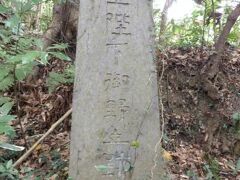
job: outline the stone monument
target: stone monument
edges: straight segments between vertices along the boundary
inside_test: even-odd
[[[155,148],[159,142],[160,136],[160,129],[158,99],[156,72],[154,60],[154,32],[152,16],[152,0],[80,0],[80,8],[77,53],[76,64],[76,74],[74,91],[73,110],[73,117],[71,137],[70,176],[75,180],[140,180],[155,179],[159,180],[162,172],[159,151],[160,153],[160,147],[156,153]]]

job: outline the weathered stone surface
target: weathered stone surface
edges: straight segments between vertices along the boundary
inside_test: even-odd
[[[154,165],[155,147],[160,137],[160,130],[156,73],[154,62],[153,32],[152,9],[152,1],[148,0],[82,0],[80,3],[80,15],[76,64],[76,73],[74,97],[72,130],[71,141],[70,176],[75,180],[126,180],[130,179],[135,180],[160,179],[162,171],[159,165],[161,162],[158,154],[157,166],[154,170],[154,177],[151,179],[151,170]]]

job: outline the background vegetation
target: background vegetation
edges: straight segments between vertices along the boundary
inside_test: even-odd
[[[29,138],[37,134],[41,134],[55,121],[71,106],[72,90],[74,75],[74,59],[76,40],[76,25],[69,19],[62,20],[62,6],[72,9],[70,5],[64,6],[69,2],[53,0],[12,0],[0,1],[0,148],[0,177],[7,179],[26,179],[30,177],[39,178],[43,177],[56,178],[61,176],[67,178],[67,161],[64,160],[63,156],[67,159],[67,153],[62,153],[61,148],[48,150],[50,154],[38,153],[46,150],[43,145],[39,145],[31,162],[17,168],[13,162],[17,160],[24,151],[30,148],[33,143]],[[163,70],[164,62],[169,69],[177,67],[178,63],[187,68],[202,68],[202,65],[187,67],[183,62],[188,61],[190,57],[201,57],[200,61],[205,62],[204,58],[209,60],[210,54],[214,51],[214,47],[231,13],[239,2],[231,5],[223,0],[197,1],[199,7],[189,16],[179,21],[167,19],[167,13],[173,1],[166,5],[164,10],[154,10],[154,17],[156,25],[156,41],[158,46],[159,66],[159,73]],[[179,174],[197,179],[201,175],[208,179],[220,179],[221,175],[220,164],[213,154],[207,151],[205,161],[201,162],[202,172],[197,172],[190,168],[181,170]],[[238,53],[230,59],[239,62],[240,30],[240,22],[238,18],[227,37],[226,47],[232,49],[231,54]],[[226,117],[231,120],[230,126],[225,120],[223,128],[228,130],[222,132],[238,138],[240,133],[240,110],[235,108]],[[229,153],[233,158],[227,162],[231,170],[229,177],[236,176],[240,169],[240,160],[235,155],[239,156],[237,149],[235,154]],[[194,126],[200,129],[201,123],[194,121],[189,128],[185,129],[183,133],[193,136],[201,136],[199,131],[194,131]],[[165,79],[167,83],[162,83],[163,88],[169,91],[162,96],[167,97],[171,91],[167,88],[174,86],[171,82],[171,75],[174,71],[166,71]],[[170,153],[170,138],[172,134],[168,134],[169,125],[173,126],[173,121],[166,125],[166,136],[163,145]],[[218,99],[212,99],[209,92],[208,107],[213,108],[219,104]],[[233,80],[232,91],[239,97],[240,89]],[[194,85],[194,89],[200,89],[200,96],[205,96],[209,89],[198,87]],[[47,176],[44,170],[40,172],[34,167],[38,167],[37,163],[47,168]],[[239,64],[230,64],[235,67],[231,73],[239,73]],[[164,106],[169,106],[169,100],[163,99]],[[165,156],[168,161],[178,155]],[[61,128],[69,132],[68,124]],[[203,80],[202,84],[207,88],[208,84]],[[211,137],[217,130],[207,134]],[[78,17],[71,14],[69,18]],[[63,28],[68,21],[67,28]],[[216,73],[212,79],[217,78]],[[178,59],[177,63],[172,59]],[[172,62],[174,66],[167,64]],[[201,76],[196,74],[190,76]],[[34,124],[39,124],[35,128]],[[234,148],[239,144],[234,144]],[[182,87],[180,91],[186,88]]]

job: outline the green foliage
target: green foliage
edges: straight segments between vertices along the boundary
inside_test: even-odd
[[[214,177],[209,165],[205,165],[204,168],[207,173],[206,179],[208,180],[212,180]]]
[[[28,34],[28,25],[25,21],[30,17],[31,13],[35,13],[34,9],[38,3],[44,2],[46,0],[10,0],[3,2],[0,6],[0,13],[4,13],[8,18],[3,22],[1,22],[0,33],[0,95],[3,95],[5,91],[14,90],[15,94],[18,92],[17,85],[33,72],[33,68],[37,65],[47,65],[50,58],[54,57],[66,61],[72,60],[62,52],[68,46],[65,44],[56,44],[43,51],[43,42],[35,36]],[[11,121],[17,117],[10,114],[15,101],[9,98],[0,96],[0,135],[5,135],[11,138],[15,133],[14,129],[11,125]],[[19,172],[13,168],[12,160],[8,161],[6,160],[13,157],[4,157],[1,161],[6,163],[0,163],[0,179],[19,179]],[[49,83],[53,89],[60,83],[73,83],[73,67],[70,67],[65,70],[63,74],[50,74]],[[17,146],[6,142],[0,142],[0,148],[6,149],[10,152],[22,151],[24,147]],[[56,158],[52,165],[54,170],[58,170],[63,167],[64,162]],[[34,171],[30,170],[20,172],[30,178]],[[40,21],[41,24],[44,21]]]
[[[193,12],[191,17],[185,17],[183,20],[179,21],[171,20],[167,25],[166,31],[163,36],[165,40],[165,44],[161,44],[160,46],[164,48],[165,47],[171,47],[175,46],[180,47],[185,47],[198,46],[201,44],[202,30],[202,25],[200,20],[203,15],[203,10],[197,10]]]
[[[42,14],[40,16],[40,25],[39,29],[40,27],[39,31],[44,32],[48,29],[50,22],[51,24],[52,16],[52,11],[54,3],[53,0],[47,0],[46,2],[45,0],[42,6]],[[33,15],[37,13],[34,10]]]
[[[13,136],[14,135],[14,131],[12,126],[10,126],[10,121],[14,120],[15,118],[15,116],[9,114],[12,108],[14,103],[8,98],[4,97],[0,97],[0,134],[4,134],[9,136]]]
[[[140,147],[140,142],[138,141],[132,141],[131,144],[132,147],[135,148],[135,149]]]
[[[192,170],[188,170],[187,172],[187,176],[191,179],[198,179],[198,175]]]
[[[19,173],[13,166],[12,160],[9,160],[8,162],[1,164],[0,165],[0,177],[6,179],[14,180],[19,178]]]
[[[234,124],[235,124],[240,121],[240,113],[238,112],[236,113],[234,113],[232,117],[232,118],[234,122]]]
[[[236,171],[237,173],[240,169],[240,158],[239,158],[236,165]]]
[[[206,0],[205,5],[199,6],[192,12],[191,16],[185,17],[184,19],[176,21],[171,19],[167,24],[166,31],[161,35],[164,39],[164,42],[160,42],[159,47],[163,49],[171,47],[192,47],[201,46],[203,38],[204,38],[205,45],[213,45],[216,39],[219,35],[226,22],[228,16],[231,12],[233,8],[227,3],[224,4],[222,1],[210,0]],[[239,19],[232,29],[228,37],[228,42],[235,46],[240,46],[240,39],[239,41],[240,33],[240,21]],[[214,18],[209,18],[209,16],[213,10],[216,12],[220,12],[219,7],[224,9],[223,15],[220,21],[220,24],[214,24]],[[155,9],[154,13],[156,25],[156,33],[159,34],[159,28],[160,24],[159,19],[161,11]],[[206,12],[206,18],[204,24],[204,15]],[[209,24],[206,24],[206,20],[209,20]],[[212,4],[213,1],[214,7]],[[205,23],[205,27],[204,26]]]
[[[231,31],[228,36],[228,42],[232,45],[239,47],[240,47],[240,20],[238,17],[238,19],[231,30]],[[221,24],[224,25],[226,23],[228,16],[231,12],[233,10],[233,6],[232,8],[227,2],[224,7],[223,6],[224,10],[223,16],[221,20]]]
[[[232,167],[233,171],[233,175],[237,175],[239,173],[240,169],[240,158],[239,157],[237,161],[236,162],[236,163],[231,162],[233,161],[228,162],[228,164]]]
[[[62,157],[59,151],[60,150],[55,150],[51,152],[48,155],[45,153],[40,154],[39,157],[38,161],[39,163],[44,165],[44,167],[45,171],[44,171],[37,169],[30,169],[23,174],[25,174],[24,178],[26,178],[32,175],[33,178],[34,176],[34,180],[51,179],[52,179],[53,176],[55,176],[55,179],[67,179],[67,172],[66,172],[68,164]]]
[[[72,84],[74,81],[74,66],[70,66],[70,67],[65,69],[63,73],[51,72],[49,75],[49,76],[47,80],[47,85],[49,89],[50,92],[53,92],[56,88],[57,87],[62,84]]]
[[[5,25],[3,29],[0,29],[0,64],[1,62],[0,71],[0,92],[5,91],[14,86],[15,82],[24,80],[27,76],[31,74],[33,67],[39,64],[46,65],[50,57],[56,57],[63,60],[70,61],[71,59],[63,53],[58,51],[64,49],[68,46],[65,44],[54,45],[50,47],[45,51],[43,49],[43,43],[37,38],[31,36],[25,33],[24,24],[23,22],[27,12],[33,8],[37,3],[41,2],[41,0],[33,0],[24,2],[20,1],[11,0],[4,6],[3,4],[0,9],[11,17],[4,21]]]
[[[42,64],[46,63],[46,58],[47,52],[39,50],[31,50],[36,47],[40,47],[38,39],[24,34],[24,30],[22,22],[25,13],[31,7],[32,3],[23,3],[25,2],[11,0],[9,3],[9,6],[5,5],[5,12],[8,12],[9,17],[4,23],[4,27],[0,31],[0,61],[1,65],[0,70],[0,91],[6,91],[14,85],[16,81],[21,81],[25,78],[32,72],[32,68],[38,63],[42,63]]]
[[[0,5],[0,13],[4,13],[8,17],[1,26],[0,31],[0,94],[6,91],[15,86],[15,90],[17,93],[17,83],[22,81],[33,72],[33,67],[39,64],[46,65],[51,57],[56,57],[63,60],[70,61],[71,59],[59,50],[63,50],[68,46],[65,44],[54,45],[46,50],[43,50],[43,42],[38,38],[28,34],[25,27],[25,19],[29,12],[39,3],[43,2],[43,0],[30,0],[24,1],[14,0],[10,0],[7,2],[5,2]],[[15,116],[9,114],[14,104],[11,100],[6,98],[0,97],[0,134],[3,134],[11,136],[14,134],[13,128],[9,125],[11,121],[15,119]],[[67,71],[65,74],[68,77]]]
[[[232,117],[234,128],[236,133],[239,134],[240,134],[240,113],[238,112],[237,112],[233,114]]]
[[[10,17],[4,22],[4,26],[0,30],[0,93],[3,94],[3,92],[8,90],[14,86],[15,86],[16,82],[24,80],[31,73],[34,66],[39,63],[46,64],[46,60],[47,52],[39,50],[32,50],[36,47],[40,47],[40,41],[36,38],[23,34],[24,30],[21,22],[23,17],[24,12],[29,8],[29,3],[24,5],[19,1],[9,1],[9,3],[4,6],[2,5],[0,9],[6,13]],[[14,104],[12,100],[8,98],[4,97],[0,97],[0,134],[4,134],[13,138],[14,134],[14,130],[10,122],[15,119],[15,116],[9,114]],[[9,145],[14,149],[12,145],[1,144],[1,148],[10,148]],[[13,4],[15,6],[9,6]]]
[[[9,66],[5,64],[1,64],[0,71],[0,91],[4,91],[10,88],[10,87],[14,85],[14,78],[11,72],[11,68],[9,68]]]
[[[214,179],[215,180],[220,180],[220,166],[217,160],[209,155],[208,156],[207,158],[208,164],[204,166],[205,171],[206,169],[207,175],[206,179],[210,180]]]
[[[60,52],[59,51],[59,50],[63,50],[67,48],[68,46],[69,45],[62,43],[64,44],[55,44],[47,48],[48,51],[51,56],[52,54],[52,56],[62,60],[69,61],[71,61],[71,58],[65,55],[64,53]],[[53,51],[54,49],[55,51]],[[56,51],[57,49],[58,51]]]

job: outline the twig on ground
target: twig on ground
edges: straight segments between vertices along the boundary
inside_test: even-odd
[[[51,127],[37,142],[24,154],[13,164],[13,167],[16,167],[20,165],[32,152],[51,132],[60,124],[72,113],[72,108],[66,112],[58,121],[54,123]]]

